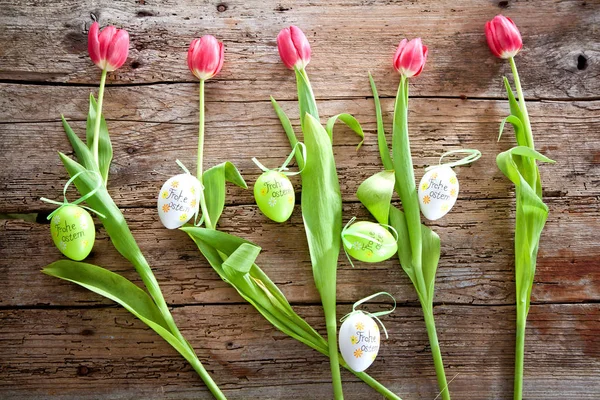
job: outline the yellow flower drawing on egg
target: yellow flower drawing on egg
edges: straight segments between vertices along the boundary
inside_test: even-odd
[[[178,188],[179,184],[179,182],[177,181],[173,181],[171,185],[172,185],[173,188]]]
[[[366,256],[370,258],[371,256],[372,258],[373,254],[371,251],[367,251]]]
[[[441,207],[441,211],[444,212],[448,211],[449,208],[447,204],[443,204]]]
[[[352,335],[350,339],[352,344],[357,344],[358,342],[358,338],[354,335]]]
[[[361,322],[357,322],[355,326],[357,330],[361,331],[364,330],[364,324]]]
[[[166,213],[169,212],[170,208],[169,204],[164,204],[162,207],[162,211]]]
[[[450,194],[452,197],[456,197],[456,189],[454,188],[452,188],[450,192]]]
[[[74,216],[76,218],[77,218],[81,217],[82,213],[83,212],[79,209],[75,211]]]
[[[190,202],[191,207],[195,207],[196,205],[196,200],[194,199],[192,199],[191,204]]]
[[[194,195],[195,195],[196,191],[194,187],[192,186],[190,189],[191,194]]]
[[[449,182],[452,184],[456,184],[457,181],[456,176],[455,178],[454,176],[450,178]]]
[[[432,175],[432,179],[437,179],[438,175],[437,171],[436,173],[435,171]]]
[[[428,189],[429,185],[427,182],[424,182],[421,187],[422,190],[424,190]]]
[[[430,197],[427,195],[423,197],[423,203],[425,204],[429,204],[430,202]]]
[[[188,214],[184,213],[180,215],[179,219],[180,221],[184,221],[187,220],[187,215]]]
[[[167,191],[163,191],[161,194],[161,196],[164,200],[165,199],[168,197],[168,193]]]
[[[289,198],[288,196],[288,203],[292,204],[294,203],[294,199],[291,195]]]
[[[373,362],[376,358],[377,354],[375,353],[374,352],[371,356],[371,359]]]
[[[267,188],[264,188],[264,186],[261,190],[261,195],[263,195],[263,196],[267,194]]]
[[[364,352],[360,349],[356,349],[353,354],[355,358],[359,358],[362,357],[363,353]]]
[[[89,241],[87,240],[83,240],[82,243],[82,247],[87,247],[89,243]]]

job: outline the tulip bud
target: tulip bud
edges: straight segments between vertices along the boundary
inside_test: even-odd
[[[310,45],[305,35],[300,28],[292,25],[288,28],[282,29],[277,37],[277,43],[280,57],[283,62],[289,69],[293,69],[295,65],[299,69],[304,69],[310,61],[311,53]]]
[[[519,30],[511,19],[498,14],[497,16],[490,21],[486,22],[485,31],[488,45],[493,54],[500,58],[506,59],[514,57],[522,48],[522,39]]]
[[[118,29],[113,26],[106,27],[99,33],[99,22],[94,22],[90,28],[88,36],[88,50],[91,60],[101,69],[109,71],[113,71],[121,67],[128,57],[129,45],[129,35],[127,31],[122,29]]]
[[[422,71],[426,61],[428,52],[427,46],[422,45],[421,38],[416,38],[409,41],[407,39],[403,39],[400,43],[395,54],[393,64],[396,71],[408,78],[419,75]]]
[[[188,51],[187,60],[190,71],[200,80],[206,80],[211,78],[219,73],[222,67],[224,59],[224,47],[222,43],[217,40],[213,35],[206,35],[198,39],[194,39],[191,43]]]

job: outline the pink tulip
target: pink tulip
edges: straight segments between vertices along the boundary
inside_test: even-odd
[[[421,38],[416,38],[409,41],[407,39],[403,39],[400,43],[395,54],[393,64],[396,71],[408,78],[419,75],[422,71],[426,61],[428,52],[427,46],[422,45]]]
[[[289,69],[293,69],[295,65],[299,69],[304,69],[310,61],[311,53],[310,45],[305,35],[300,28],[292,25],[288,28],[282,29],[277,37],[277,43],[280,57],[283,62]]]
[[[188,51],[187,60],[190,71],[200,80],[206,80],[211,78],[219,73],[223,65],[224,57],[224,48],[223,43],[219,42],[213,35],[206,35],[198,39],[194,39],[191,43]]]
[[[514,57],[522,48],[522,39],[519,30],[511,19],[498,14],[490,21],[486,22],[485,28],[485,32],[489,48],[495,56],[505,59]]]
[[[129,45],[129,35],[127,31],[122,29],[118,29],[113,26],[106,27],[99,33],[99,22],[94,22],[90,28],[88,36],[88,50],[91,60],[101,69],[109,71],[113,71],[121,67],[128,57]]]

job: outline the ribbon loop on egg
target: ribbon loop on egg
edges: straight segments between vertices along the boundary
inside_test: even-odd
[[[287,176],[292,176],[300,174],[304,168],[302,168],[298,171],[294,172],[288,172],[288,168],[287,166],[291,161],[294,157],[297,149],[299,146],[302,150],[302,156],[305,161],[306,159],[306,153],[307,153],[305,145],[301,142],[297,142],[292,149],[292,150],[285,161],[280,167],[275,170],[284,174]],[[256,157],[253,157],[252,160],[263,172],[267,172],[271,170],[266,167],[261,163],[260,163]]]
[[[390,314],[396,309],[396,300],[392,295],[387,292],[382,291],[371,295],[359,300],[353,304],[352,311],[341,318],[339,322],[342,322],[349,317],[357,313],[363,313],[375,319],[380,325],[387,339],[388,335],[387,331],[384,325],[378,317]],[[381,295],[385,295],[389,297],[393,300],[394,304],[392,309],[388,310],[380,311],[372,313],[367,311],[357,310],[357,307],[370,300]]]
[[[451,167],[465,165],[473,162],[479,159],[483,155],[480,151],[476,149],[460,149],[456,150],[452,150],[444,153],[440,157],[438,165],[431,165],[425,169],[426,172],[430,170],[438,167],[444,165]],[[456,161],[445,163],[441,163],[445,156],[446,157],[453,154],[468,154],[464,157]]]
[[[40,198],[40,200],[48,203],[58,205],[59,207],[47,216],[48,221],[58,212],[64,207],[68,205],[78,205],[83,208],[93,212],[102,218],[106,218],[103,214],[89,207],[79,204],[92,196],[102,187],[103,183],[103,178],[98,172],[90,170],[85,170],[77,173],[67,181],[63,189],[63,202],[56,201],[43,197]],[[70,184],[74,182],[79,176],[86,172],[91,173],[99,178],[95,187],[91,191],[72,202],[67,201],[67,191]]]

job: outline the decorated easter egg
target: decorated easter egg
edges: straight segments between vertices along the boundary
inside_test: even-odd
[[[443,165],[430,170],[425,173],[419,184],[418,193],[421,211],[426,218],[430,220],[436,220],[442,217],[450,211],[456,202],[459,191],[459,184],[456,175],[450,166]]]
[[[89,213],[83,208],[76,205],[65,205],[52,217],[50,229],[53,241],[57,248],[66,256],[76,261],[80,261],[86,258],[90,253],[93,247],[95,239],[95,229],[93,220]]]
[[[390,258],[397,252],[397,242],[395,237],[382,225],[368,221],[359,221],[345,228],[342,233],[343,244],[346,251],[351,257],[364,262],[380,262]]]
[[[164,183],[159,193],[157,203],[159,217],[162,223],[166,228],[171,229],[179,228],[189,221],[196,213],[199,207],[200,191],[200,183],[197,178],[190,174],[184,173],[172,177]]]
[[[380,345],[380,333],[379,328],[376,323],[372,318],[361,311],[354,311],[342,324],[339,331],[339,347],[343,358],[350,368],[357,372],[361,372],[367,369],[374,361],[378,353]]]
[[[262,213],[270,219],[276,222],[285,222],[292,214],[295,202],[295,194],[293,186],[288,177],[284,174],[275,170],[271,170],[263,173],[257,180],[254,186],[254,196],[257,204]]]

